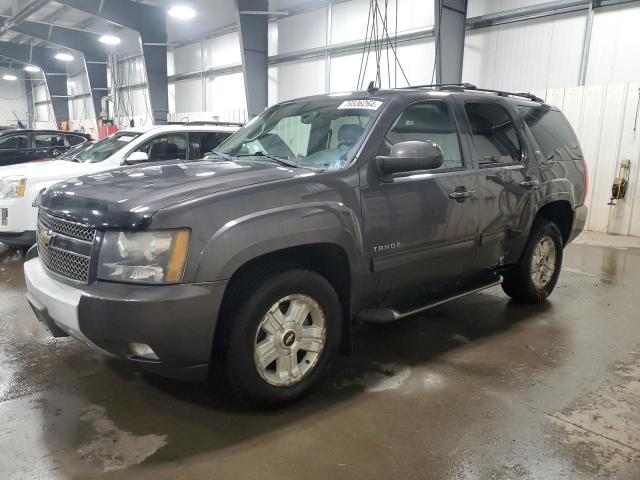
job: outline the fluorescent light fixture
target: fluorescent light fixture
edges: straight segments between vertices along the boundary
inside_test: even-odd
[[[184,5],[175,5],[168,10],[168,14],[173,17],[182,20],[188,20],[194,18],[196,14],[195,10],[188,6]]]
[[[74,58],[71,54],[65,53],[59,53],[55,55],[55,59],[62,61],[69,62],[74,60]]]
[[[5,80],[10,81],[15,81],[19,78],[17,76],[10,74],[6,74],[1,77]]]
[[[99,38],[99,42],[100,42],[107,45],[118,45],[121,43],[121,39],[119,37],[111,35],[103,35]]]
[[[36,73],[41,71],[41,69],[39,67],[30,65],[28,65],[23,69],[26,71],[32,73]]]

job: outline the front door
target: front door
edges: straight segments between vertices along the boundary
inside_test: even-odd
[[[371,161],[367,165],[366,185],[362,186],[364,241],[374,280],[371,290],[380,304],[395,304],[422,296],[444,296],[474,270],[478,230],[477,178],[466,152],[462,147],[458,129],[450,104],[446,101],[435,100],[411,104],[399,115],[386,135],[380,154],[386,154],[391,146],[399,142],[416,140],[431,141],[440,146],[444,154],[444,163],[439,169],[395,175],[392,182],[381,181]]]
[[[478,252],[478,267],[487,269],[502,265],[518,230],[523,210],[531,193],[539,182],[537,165],[530,169],[525,140],[520,133],[521,121],[506,103],[502,106],[496,102],[468,101],[463,104],[468,121],[471,139],[470,144],[474,160],[478,167],[480,222],[480,244]]]

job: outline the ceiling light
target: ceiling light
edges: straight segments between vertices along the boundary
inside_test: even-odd
[[[36,66],[29,65],[25,67],[24,70],[28,72],[35,73],[40,72],[41,70],[40,68]]]
[[[121,43],[121,39],[119,37],[111,35],[104,35],[99,38],[100,42],[107,45],[117,45]]]
[[[5,80],[10,81],[15,81],[19,78],[17,76],[9,74],[4,74],[2,78]]]
[[[73,61],[75,59],[74,58],[71,54],[65,53],[59,53],[55,55],[55,59],[67,62]]]
[[[184,5],[176,5],[168,10],[168,14],[173,17],[183,20],[186,20],[194,18],[196,14],[195,10],[188,6]]]

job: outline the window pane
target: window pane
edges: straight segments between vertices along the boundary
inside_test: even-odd
[[[182,134],[170,134],[155,138],[151,141],[144,144],[135,151],[141,151],[146,153],[149,160],[155,161],[172,160],[183,160],[186,158],[187,144],[186,136]]]
[[[84,142],[86,139],[83,137],[75,135],[68,135],[67,138],[69,145],[74,146]]]
[[[199,134],[200,138],[199,142],[200,144],[200,154],[203,156],[210,152],[219,145],[223,141],[231,135],[227,132],[212,132],[210,133],[203,133]]]
[[[11,135],[0,139],[0,149],[4,150],[15,149],[19,149],[28,148],[28,141],[27,136],[23,135]]]
[[[440,169],[462,168],[462,161],[456,126],[454,122],[448,105],[442,102],[429,102],[410,106],[400,115],[386,137],[387,143],[391,146],[404,141],[430,141],[436,144],[442,149],[444,156],[444,161]]]
[[[65,147],[63,136],[61,135],[42,134],[40,135],[35,135],[33,138],[34,144],[34,148]]]
[[[532,133],[541,150],[544,160],[573,160],[582,159],[582,153],[577,139],[570,125],[561,112],[542,106],[538,107],[522,107],[525,121]]]
[[[491,103],[466,103],[465,108],[471,127],[475,151],[479,158],[480,165],[487,165],[499,163],[521,162],[522,152],[514,124],[508,112],[501,106]]]

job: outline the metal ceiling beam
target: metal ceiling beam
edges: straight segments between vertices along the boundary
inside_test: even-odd
[[[268,0],[236,0],[236,5],[244,75],[245,91],[248,114],[250,118],[259,114],[266,108],[268,99],[268,16],[262,15],[243,14],[243,11],[266,11],[268,7]]]
[[[163,124],[167,122],[168,110],[167,51],[166,13],[162,8],[128,0],[55,0],[59,3],[72,7],[118,26],[131,29],[140,33],[149,89],[150,101],[155,124]]]
[[[50,0],[35,0],[30,3],[24,8],[17,13],[8,18],[0,28],[0,37],[15,26],[19,24],[23,21],[27,19],[50,2]]]

